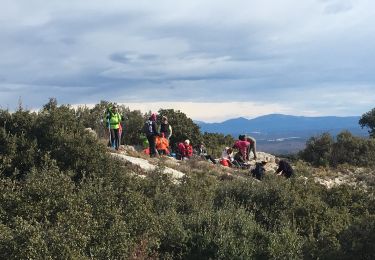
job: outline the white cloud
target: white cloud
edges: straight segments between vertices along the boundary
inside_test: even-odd
[[[49,0],[2,0],[0,15],[0,103],[15,107],[20,95],[29,106],[39,106],[48,101],[48,97],[56,96],[60,103],[80,103],[97,102],[102,99],[138,103],[162,102],[195,103],[244,103],[252,116],[252,111],[262,114],[267,111],[283,111],[292,113],[325,114],[364,113],[374,102],[375,90],[374,85],[375,53],[373,49],[375,42],[375,2],[368,0],[283,0],[232,0],[181,1],[161,0],[157,2],[124,0],[81,0],[71,1]],[[224,115],[243,115],[236,109],[231,112],[219,109],[216,116],[212,114],[207,120],[218,120]],[[186,104],[186,111],[193,111]]]

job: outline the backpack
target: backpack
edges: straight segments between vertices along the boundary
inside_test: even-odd
[[[152,123],[154,123],[150,120],[147,120],[144,125],[142,129],[142,132],[148,136],[153,134],[154,133]]]
[[[265,170],[262,164],[260,163],[256,163],[256,165],[255,169],[252,169],[251,172],[253,176],[254,177],[260,180],[263,176],[265,172]]]

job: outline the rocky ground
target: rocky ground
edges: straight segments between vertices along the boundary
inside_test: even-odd
[[[179,179],[191,172],[206,172],[215,175],[220,176],[224,175],[238,177],[243,177],[250,176],[250,170],[255,167],[256,162],[266,161],[268,162],[265,167],[268,172],[273,172],[277,169],[277,165],[275,162],[275,156],[267,153],[261,152],[257,152],[258,159],[248,161],[249,169],[242,169],[225,167],[220,164],[215,165],[210,162],[197,157],[186,161],[179,161],[172,157],[164,156],[156,158],[150,158],[149,156],[137,151],[133,146],[121,146],[118,152],[110,148],[111,155],[119,159],[137,166],[142,169],[141,174],[138,171],[137,175],[144,177],[148,172],[156,170],[162,164],[162,170],[166,173],[171,174],[174,179]]]
[[[110,149],[111,155],[122,160],[137,166],[141,169],[142,174],[137,173],[137,175],[145,177],[147,172],[154,171],[160,168],[164,173],[171,174],[173,178],[177,180],[192,172],[205,172],[220,176],[225,175],[239,177],[247,177],[251,176],[250,171],[255,165],[256,162],[266,161],[268,162],[265,167],[268,174],[274,173],[278,167],[275,162],[276,156],[263,152],[257,152],[257,160],[249,160],[250,169],[240,169],[225,167],[219,164],[215,165],[208,161],[197,158],[185,161],[181,161],[177,160],[172,157],[165,156],[157,158],[149,158],[149,156],[137,151],[133,146],[122,146],[118,152]],[[299,177],[304,178],[312,177],[315,181],[329,188],[340,185],[345,184],[367,188],[369,186],[375,186],[375,172],[365,168],[343,167],[337,169],[321,168],[314,168],[305,164],[298,164],[293,166],[297,171],[302,168],[309,173],[309,176]]]

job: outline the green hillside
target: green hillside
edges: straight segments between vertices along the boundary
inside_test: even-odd
[[[180,166],[187,175],[178,182],[162,172],[164,161],[156,158],[160,167],[150,173],[145,173],[139,167],[110,157],[104,141],[105,129],[100,122],[107,102],[103,102],[91,109],[85,108],[74,109],[51,100],[40,112],[25,111],[21,108],[13,113],[0,109],[0,259],[352,259],[372,259],[375,254],[375,224],[374,173],[372,161],[368,160],[375,150],[371,139],[357,139],[344,132],[341,139],[333,140],[328,136],[315,137],[309,140],[305,151],[293,161],[295,176],[290,179],[281,178],[269,172],[261,183],[247,175],[245,171],[232,171],[228,177],[221,167],[192,160]],[[203,139],[213,155],[233,139],[222,135],[200,135],[193,122],[179,111],[161,110],[159,114],[167,113],[176,130],[175,135],[176,141],[189,137],[195,143]],[[121,111],[126,115],[124,143],[137,145],[140,128],[146,115],[125,109]],[[329,188],[316,182],[315,177],[329,177],[347,171],[353,172],[355,181]],[[99,139],[84,130],[87,126],[96,129]],[[179,128],[178,122],[182,122],[187,128]]]

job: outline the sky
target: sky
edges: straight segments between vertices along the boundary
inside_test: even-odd
[[[341,116],[361,115],[375,107],[375,0],[292,0],[136,0],[0,0],[0,108],[14,110],[20,102],[27,109],[39,109],[52,97],[56,98],[59,104],[92,105],[104,100],[115,102],[143,111],[156,111],[160,108],[171,108],[180,110],[195,120],[217,122],[236,117],[253,118],[262,115],[276,113],[310,116],[334,115]]]

